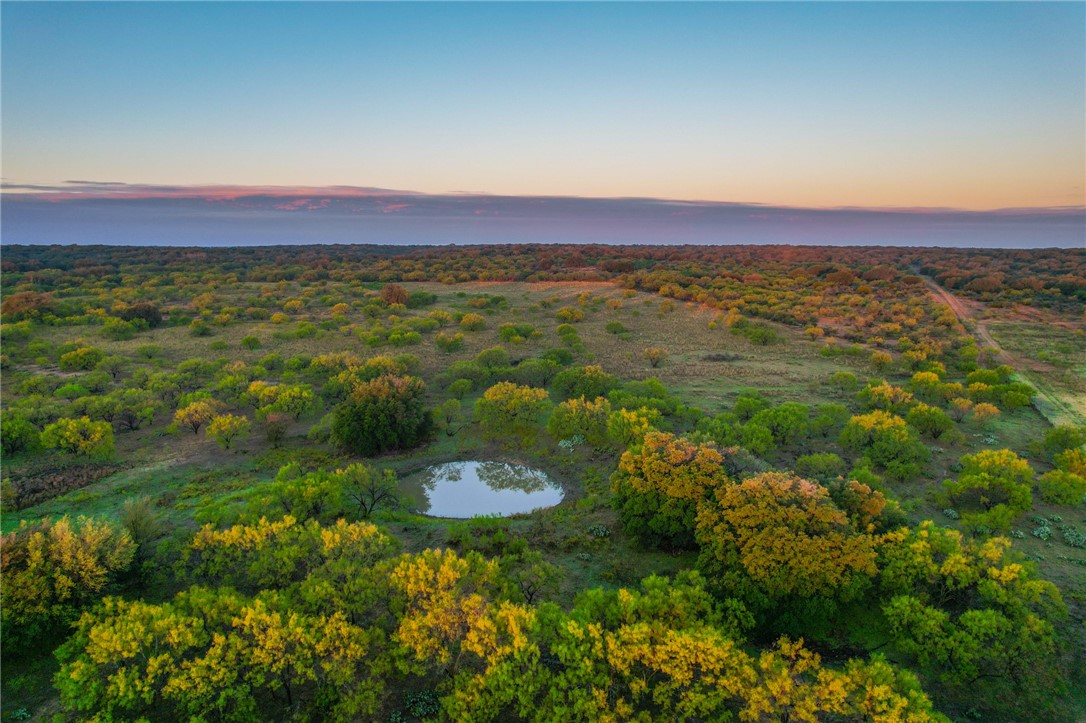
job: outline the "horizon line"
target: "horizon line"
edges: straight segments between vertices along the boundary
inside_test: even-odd
[[[317,197],[349,199],[360,198],[407,197],[419,199],[461,199],[474,198],[532,200],[628,201],[707,207],[740,207],[819,212],[858,212],[930,215],[953,214],[1004,215],[1009,214],[1073,214],[1086,212],[1086,204],[1050,206],[1009,206],[978,209],[946,206],[869,206],[857,205],[811,206],[753,201],[716,200],[660,197],[654,196],[589,196],[570,194],[507,194],[482,191],[449,191],[440,193],[342,184],[319,186],[299,186],[238,184],[161,184],[112,181],[67,180],[56,183],[11,182],[0,180],[0,196],[13,200],[19,198],[55,201],[80,200],[157,200],[180,199],[215,201],[260,197],[269,198],[300,198]]]

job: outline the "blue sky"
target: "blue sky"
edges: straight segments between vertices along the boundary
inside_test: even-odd
[[[3,3],[2,28],[3,174],[8,196],[21,184],[53,185],[71,180],[179,186],[214,185],[305,187],[348,185],[442,194],[468,192],[510,196],[651,197],[821,208],[837,207],[998,209],[1086,206],[1086,4],[1080,3],[449,3]]]

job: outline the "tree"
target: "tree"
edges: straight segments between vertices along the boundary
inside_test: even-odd
[[[538,426],[540,417],[545,413],[548,405],[548,394],[546,390],[517,385],[510,382],[500,382],[486,390],[481,398],[476,401],[475,414],[482,427],[484,435],[491,438],[526,438],[534,434]]]
[[[904,419],[885,411],[876,410],[868,414],[853,416],[840,434],[840,442],[845,448],[868,456],[873,463],[885,469],[893,477],[904,480],[916,476],[930,457],[928,450],[908,427]]]
[[[425,386],[420,378],[408,376],[385,375],[356,385],[349,399],[335,408],[332,426],[332,437],[339,446],[364,456],[372,456],[388,450],[410,448],[422,441],[430,432],[432,419],[424,405]]]
[[[835,505],[824,487],[787,473],[763,473],[740,483],[719,486],[698,506],[696,539],[700,548],[699,569],[727,594],[739,594],[743,600],[762,608],[784,599],[819,597],[840,600],[856,599],[876,572],[874,539],[870,536],[853,528],[846,513]]]
[[[659,347],[650,347],[643,350],[643,355],[653,368],[657,368],[669,355],[667,350]]]
[[[96,370],[106,372],[115,383],[118,380],[129,364],[128,360],[121,356],[108,356],[101,359],[95,367]]]
[[[242,415],[225,414],[214,417],[209,423],[207,429],[207,435],[212,438],[226,451],[230,448],[234,440],[248,433],[251,426],[248,418]]]
[[[44,428],[40,436],[42,447],[49,449],[56,449],[63,453],[85,456],[94,459],[107,459],[114,454],[114,436],[112,426],[107,422],[95,422],[84,416],[77,419],[62,418]]]
[[[198,434],[200,428],[209,422],[216,416],[219,406],[214,400],[202,399],[191,403],[175,411],[174,422],[179,425],[188,427],[194,434]]]
[[[26,642],[51,629],[72,622],[81,609],[96,601],[101,594],[132,562],[136,548],[126,531],[108,523],[81,516],[74,521],[66,516],[56,521],[47,518],[33,525],[23,521],[18,529],[3,536],[3,545],[0,551],[0,574],[4,590],[2,613],[5,648],[17,640]]]
[[[1012,450],[983,450],[975,454],[966,455],[961,458],[961,471],[957,480],[944,480],[943,488],[955,509],[962,513],[962,520],[970,526],[984,526],[1004,530],[1008,529],[1018,515],[1032,507],[1031,490],[1034,478],[1034,472],[1026,460],[1019,458]]]
[[[694,530],[698,502],[716,487],[726,482],[723,470],[723,457],[715,445],[694,443],[667,433],[649,431],[641,444],[630,449],[622,455],[617,469],[611,478],[611,490],[614,496],[614,505],[627,533],[639,540],[642,544],[655,547],[692,548],[694,544]]]
[[[1086,478],[1074,473],[1060,469],[1055,469],[1046,473],[1039,478],[1038,483],[1042,498],[1047,502],[1069,506],[1081,504],[1086,498]]]
[[[882,607],[894,645],[920,668],[950,686],[971,688],[986,697],[1012,686],[1017,698],[1034,707],[1049,705],[1051,692],[1061,679],[1053,622],[1067,613],[1056,586],[1037,577],[1033,567],[1010,554],[1011,541],[1000,537],[966,540],[959,531],[940,528],[928,520],[913,528],[903,528],[884,536],[879,545],[879,584],[888,600]]]
[[[917,403],[906,413],[905,418],[908,424],[924,435],[937,439],[941,438],[948,432],[954,429],[954,424],[948,415],[939,408],[922,403]]]
[[[4,407],[0,412],[0,449],[6,458],[19,452],[31,450],[38,446],[40,439],[40,432],[29,420],[23,411]]]
[[[397,478],[392,470],[386,469],[380,472],[367,465],[361,464],[353,464],[342,470],[337,470],[333,475],[342,482],[345,495],[358,504],[358,513],[361,518],[367,519],[380,507],[396,508],[399,503]]]
[[[90,347],[82,347],[61,355],[58,362],[61,369],[67,371],[82,371],[92,369],[105,358],[105,353],[96,348]]]
[[[1057,425],[1046,430],[1042,441],[1039,446],[1041,453],[1049,460],[1054,461],[1057,456],[1065,451],[1081,448],[1086,444],[1086,426],[1062,425]]]
[[[547,428],[549,433],[559,440],[573,437],[578,435],[583,436],[588,444],[595,446],[604,446],[608,439],[608,425],[612,407],[606,398],[600,397],[590,401],[581,397],[563,402],[555,407],[548,421]]]
[[[373,718],[379,707],[389,663],[379,653],[379,636],[347,621],[343,614],[313,615],[293,610],[288,599],[270,594],[252,600],[227,588],[213,590],[195,587],[160,605],[106,598],[100,609],[81,618],[72,637],[57,653],[62,666],[55,679],[64,707],[82,718],[167,719],[213,718],[258,719],[269,705],[286,716],[300,709],[319,719],[347,720]]]

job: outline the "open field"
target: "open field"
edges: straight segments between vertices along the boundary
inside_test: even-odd
[[[4,310],[5,510],[0,524],[13,546],[44,521],[86,515],[139,542],[135,558],[75,611],[92,610],[104,593],[159,606],[183,599],[193,585],[229,580],[244,596],[267,593],[240,573],[195,566],[195,540],[211,535],[256,535],[259,525],[288,518],[319,526],[376,524],[399,556],[368,563],[355,573],[394,580],[396,565],[422,564],[431,549],[450,549],[469,566],[498,565],[471,583],[527,615],[577,615],[588,591],[633,590],[650,574],[681,580],[697,569],[718,616],[741,609],[744,650],[770,650],[781,634],[804,638],[832,671],[879,649],[899,668],[916,670],[938,709],[954,719],[1018,720],[1026,698],[1057,721],[1082,713],[1081,622],[1086,606],[1086,510],[1081,502],[1055,501],[1041,484],[1052,475],[1064,448],[1075,449],[1075,427],[1055,436],[1052,422],[1077,422],[1082,411],[1081,321],[1065,314],[1053,328],[931,286],[955,313],[948,317],[919,283],[859,269],[828,280],[774,262],[705,293],[706,278],[658,285],[651,276],[616,280],[490,281],[340,280],[216,281],[216,265],[201,260],[165,285],[147,271],[92,289],[73,283],[22,301],[50,304],[57,322]],[[849,574],[857,592],[774,593],[769,580],[712,562],[703,517],[713,490],[759,490],[796,471],[813,481],[801,488],[839,522],[806,538],[870,546],[873,567]],[[942,585],[938,573],[911,593],[940,614],[982,613],[1021,625],[1020,615],[1050,616],[1052,629],[1016,654],[1033,670],[997,675],[994,661],[979,663],[996,681],[982,693],[958,682],[959,671],[925,662],[901,627],[892,627],[887,561],[902,553],[898,535],[921,535],[931,519],[979,570],[968,593],[939,608],[923,585]],[[360,463],[403,479],[431,465],[460,459],[518,462],[544,472],[565,491],[561,505],[500,520],[466,522],[421,516],[403,494],[362,513],[341,470]],[[25,651],[5,645],[4,706],[40,718],[72,714],[49,681],[61,667],[50,652],[68,636],[70,619],[46,627]],[[422,381],[413,407],[369,417],[365,427],[408,418],[428,421],[420,441],[364,452],[339,436],[346,410],[384,379]],[[462,675],[440,665],[384,678],[372,710],[410,720],[427,718],[404,702],[407,693],[449,697]],[[45,428],[82,417],[109,430],[108,454],[64,453]],[[633,484],[677,485],[693,451],[723,461],[689,479],[700,499],[653,497]],[[984,450],[1005,450],[983,480],[1001,479],[992,499],[954,491]],[[205,403],[214,415],[244,418],[247,429],[224,444],[208,433],[213,416],[192,431],[182,414]],[[980,579],[1023,576],[1060,598],[1050,609],[1010,585],[994,603]],[[139,296],[168,317],[154,327],[110,332]],[[848,433],[882,414],[903,431],[890,443],[850,443]],[[295,610],[309,610],[321,578],[312,571],[302,580],[280,581]],[[257,703],[271,720],[283,717],[283,691],[275,689]],[[529,409],[525,413],[487,404],[501,385]],[[557,424],[584,397],[601,416]],[[406,640],[402,621],[372,623],[384,640]],[[767,555],[795,530],[786,523],[771,523]],[[790,578],[802,579],[823,562],[798,560]],[[625,414],[645,420],[633,433],[612,426]],[[670,505],[689,505],[678,528],[664,516]],[[128,426],[120,421],[128,403],[144,415]],[[40,288],[32,274],[16,288],[35,295]],[[1045,701],[1021,696],[1027,679]]]

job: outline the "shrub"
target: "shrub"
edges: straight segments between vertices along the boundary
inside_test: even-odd
[[[510,360],[508,352],[502,346],[495,346],[482,351],[475,357],[476,364],[485,369],[492,370],[509,366]]]
[[[667,350],[659,347],[651,347],[643,350],[643,355],[653,368],[658,367],[668,356]]]
[[[501,382],[486,390],[481,398],[476,401],[475,412],[485,435],[492,438],[511,437],[527,437],[535,432],[540,416],[545,412],[548,402],[548,395],[546,390],[514,384],[510,382]]]
[[[114,435],[112,426],[106,421],[95,422],[84,416],[77,419],[62,418],[44,428],[40,436],[41,445],[48,449],[56,449],[61,452],[96,459],[106,459],[112,456],[114,449]]]
[[[16,641],[30,641],[49,630],[73,622],[81,609],[98,601],[114,579],[132,563],[135,547],[128,533],[116,526],[84,517],[73,521],[66,516],[54,522],[47,518],[34,525],[23,522],[17,530],[3,536],[3,554],[0,558],[0,572],[4,593],[2,615],[5,650],[12,650]]]
[[[1086,478],[1068,471],[1057,469],[1046,473],[1038,479],[1038,485],[1043,499],[1049,503],[1071,506],[1077,505],[1083,502],[1086,497]]]
[[[78,371],[91,370],[105,357],[105,353],[97,348],[89,347],[82,347],[72,351],[61,355],[59,359],[59,365],[62,370],[67,371]]]
[[[547,425],[548,432],[557,439],[563,439],[579,435],[583,436],[586,442],[594,446],[603,446],[608,441],[608,425],[612,407],[606,398],[598,397],[592,401],[581,397],[560,403],[553,411]]]
[[[340,446],[357,454],[371,456],[389,450],[410,448],[422,441],[430,432],[432,420],[424,404],[425,386],[421,379],[409,376],[386,375],[358,384],[354,389],[349,400],[336,407],[332,424],[332,439]]]
[[[639,540],[642,544],[655,547],[693,548],[697,506],[710,490],[727,482],[723,470],[723,457],[715,445],[694,443],[667,433],[649,431],[642,442],[624,453],[611,479],[611,489],[614,496],[614,505],[627,533]]]
[[[486,320],[482,315],[475,313],[469,313],[464,315],[460,322],[460,328],[465,331],[478,331],[484,329],[486,325]]]
[[[957,480],[944,480],[943,488],[955,508],[962,513],[963,522],[975,527],[982,526],[1003,530],[1008,529],[1018,515],[1032,507],[1031,490],[1035,473],[1026,460],[1020,458],[1010,449],[996,450],[983,450],[977,453],[963,456],[961,460],[961,471]]]
[[[894,478],[907,479],[918,475],[930,456],[926,448],[908,427],[904,419],[882,410],[877,410],[868,414],[853,416],[840,435],[840,443],[846,448],[869,457],[873,463],[883,468]]]
[[[832,453],[815,453],[802,456],[796,459],[794,466],[796,473],[806,478],[811,478],[823,482],[828,482],[844,474],[846,467],[845,461],[837,455]]]
[[[954,423],[947,414],[940,409],[923,403],[918,403],[908,411],[905,417],[906,421],[922,434],[934,438],[940,438],[954,428]]]

